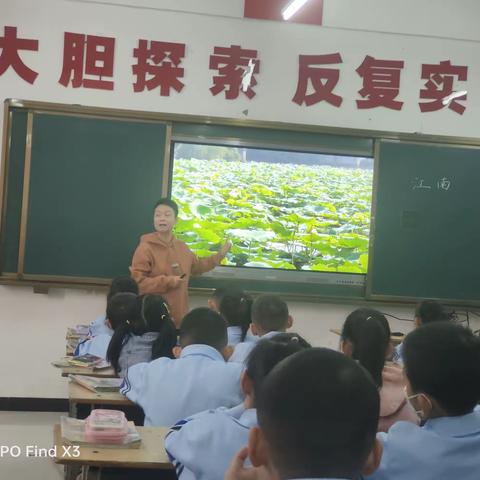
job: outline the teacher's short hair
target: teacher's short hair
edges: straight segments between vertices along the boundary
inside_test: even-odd
[[[156,203],[154,207],[154,211],[158,206],[163,205],[165,205],[171,208],[174,212],[176,217],[178,216],[179,210],[177,203],[169,198],[165,197],[159,199]]]

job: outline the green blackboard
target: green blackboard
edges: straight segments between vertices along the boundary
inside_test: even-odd
[[[77,116],[42,114],[35,113],[33,120],[31,166],[24,271],[25,275],[42,275],[68,277],[110,278],[120,274],[128,274],[128,267],[140,235],[152,229],[152,205],[160,197],[165,149],[166,125],[161,123],[105,119]]]
[[[373,297],[389,297],[432,298],[471,301],[480,301],[480,262],[478,252],[480,241],[480,205],[478,183],[480,179],[480,149],[472,147],[382,141],[380,145],[378,155],[376,210],[371,259],[367,291]]]

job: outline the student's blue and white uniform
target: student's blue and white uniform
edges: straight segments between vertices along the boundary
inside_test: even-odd
[[[395,347],[394,352],[392,357],[392,361],[400,365],[403,365],[403,342],[401,343]]]
[[[109,328],[106,323],[106,315],[104,314],[99,316],[89,324],[89,336],[92,337],[102,334],[109,334],[111,337],[113,334],[113,329]]]
[[[228,343],[228,345],[236,345],[242,341],[242,331],[241,327],[237,326],[229,326],[231,327],[227,327]]]
[[[160,333],[156,332],[148,332],[142,335],[136,335],[130,334],[125,338],[119,358],[119,376],[123,378],[126,374],[128,369],[139,363],[148,362],[152,361],[152,348],[153,344],[157,339]]]
[[[234,363],[239,363],[243,365],[247,361],[248,356],[259,340],[271,338],[278,334],[283,332],[276,331],[272,331],[265,334],[260,337],[252,337],[252,341],[238,343],[235,347],[233,352],[228,361]]]
[[[227,327],[228,344],[234,346],[242,342],[242,331],[241,327],[237,326]],[[248,331],[243,342],[253,342],[257,341],[259,337],[252,335]]]
[[[465,480],[478,480],[480,476],[480,408],[478,407],[471,413],[463,416],[434,418],[427,421],[425,425],[421,427],[405,422],[399,422],[392,427],[387,434],[378,434],[379,438],[383,441],[384,447],[380,468],[368,478],[375,480],[444,480],[460,479]]]
[[[104,359],[106,359],[107,352],[110,341],[112,337],[108,334],[101,334],[86,340],[78,344],[74,353],[74,356],[78,356],[88,354],[94,355]]]
[[[234,455],[242,448],[248,444],[249,429],[257,424],[257,416],[256,409],[246,409],[242,404],[230,409],[220,408],[203,412],[178,422],[167,436],[165,440],[165,447],[170,458],[176,469],[178,478],[182,480],[223,480],[226,471]]]
[[[160,358],[148,363],[140,363],[129,368],[121,388],[121,392],[134,402],[140,405],[145,412],[145,426],[169,426],[174,424],[179,420],[205,410],[222,406],[233,407],[243,401],[243,395],[240,388],[240,378],[243,368],[241,364],[226,363],[220,352],[210,346],[196,344],[183,348],[179,359]]]

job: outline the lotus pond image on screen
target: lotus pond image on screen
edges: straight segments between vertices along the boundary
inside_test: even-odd
[[[179,204],[180,213],[175,232],[200,257],[207,256],[217,251],[225,239],[230,239],[234,245],[223,264],[231,266],[309,271],[354,273],[363,274],[367,272],[373,177],[373,158],[368,158],[206,145],[186,143],[175,143],[173,157],[172,198]]]

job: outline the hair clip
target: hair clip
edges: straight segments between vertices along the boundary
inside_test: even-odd
[[[291,336],[291,341],[294,342],[299,342],[299,338],[297,336],[293,336],[292,338]]]
[[[164,313],[162,316],[161,314],[161,320],[163,320],[167,317]]]
[[[128,318],[126,321],[126,324],[130,325],[130,321]]]

